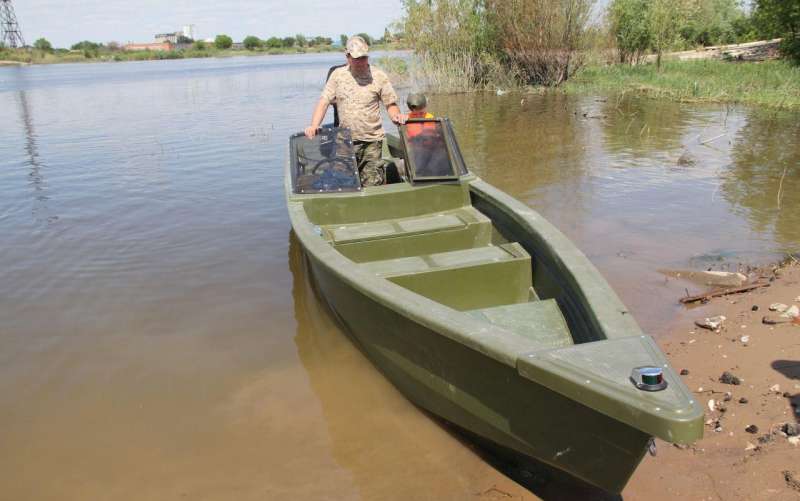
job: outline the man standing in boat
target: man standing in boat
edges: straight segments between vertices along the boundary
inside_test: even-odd
[[[405,123],[405,118],[397,104],[398,98],[387,76],[384,72],[369,65],[368,56],[368,46],[362,37],[354,36],[346,42],[346,51],[347,65],[337,69],[331,73],[320,98],[314,110],[311,123],[305,130],[305,135],[309,138],[314,138],[330,104],[336,102],[338,109],[341,127],[350,128],[362,186],[374,186],[384,184],[386,179],[385,167],[382,158],[382,144],[385,136],[380,113],[380,104],[383,103],[392,121],[397,124]]]

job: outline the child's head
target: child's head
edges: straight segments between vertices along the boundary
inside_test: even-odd
[[[421,93],[413,93],[408,96],[407,101],[407,105],[409,110],[418,112],[421,111],[425,111],[427,104],[427,100],[425,95]]]

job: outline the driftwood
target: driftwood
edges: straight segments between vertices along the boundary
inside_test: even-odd
[[[680,299],[680,303],[687,304],[699,301],[708,300],[714,297],[719,297],[732,294],[736,294],[750,291],[756,289],[770,286],[770,283],[756,283],[745,286],[736,288],[717,289],[698,295],[685,297]]]
[[[739,44],[705,47],[695,50],[667,53],[662,54],[662,59],[678,60],[682,61],[704,59],[721,59],[731,61],[760,61],[777,58],[779,55],[779,46],[782,39],[766,40]],[[655,62],[657,58],[657,54],[645,56],[642,62]]]

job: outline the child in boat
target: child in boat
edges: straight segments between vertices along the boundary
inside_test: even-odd
[[[408,119],[430,119],[435,118],[433,114],[427,112],[427,100],[425,95],[421,93],[411,93],[407,99],[407,105],[410,112],[407,116]],[[409,124],[406,128],[410,138],[422,132],[423,129],[426,124]]]
[[[450,164],[447,155],[447,150],[443,138],[440,134],[436,122],[430,122],[414,123],[413,119],[433,119],[434,115],[427,111],[427,100],[425,95],[420,93],[413,93],[407,97],[407,104],[410,111],[407,117],[410,122],[406,122],[406,135],[413,147],[416,169],[416,175],[421,177],[447,175],[451,172]]]

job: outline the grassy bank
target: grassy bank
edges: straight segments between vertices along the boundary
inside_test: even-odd
[[[783,61],[770,61],[758,63],[735,63],[716,60],[665,62],[659,72],[653,64],[633,66],[627,65],[587,66],[564,85],[564,91],[576,93],[632,92],[650,97],[692,102],[722,102],[751,104],[775,108],[800,109],[800,67]]]

